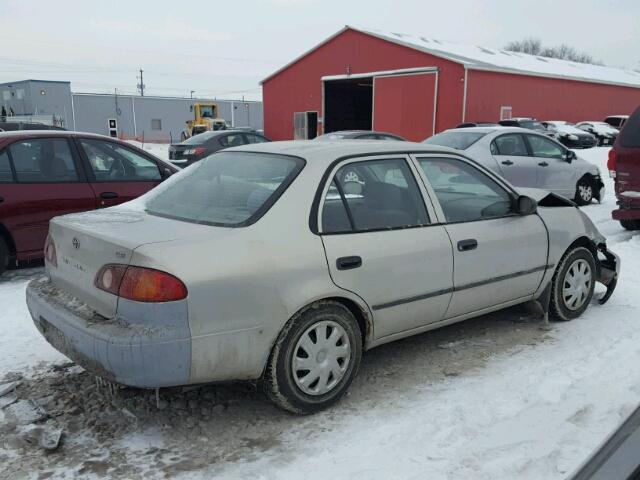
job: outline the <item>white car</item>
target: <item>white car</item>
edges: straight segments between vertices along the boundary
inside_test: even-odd
[[[619,130],[609,125],[608,123],[595,121],[584,121],[576,124],[576,127],[592,134],[597,138],[599,146],[609,146],[613,145],[619,133]]]
[[[591,148],[597,146],[597,140],[595,136],[578,128],[572,123],[564,121],[546,121],[541,122],[546,128],[548,133],[568,148]]]

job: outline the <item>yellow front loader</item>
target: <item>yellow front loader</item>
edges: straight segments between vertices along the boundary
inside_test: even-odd
[[[191,108],[194,114],[194,119],[186,122],[186,128],[181,134],[181,141],[183,141],[190,137],[206,131],[223,130],[228,127],[226,121],[218,116],[218,105],[215,103],[194,103]]]

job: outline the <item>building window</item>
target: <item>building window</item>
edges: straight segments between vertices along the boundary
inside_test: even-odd
[[[8,90],[4,90],[2,93],[3,100],[8,101],[11,99],[11,92]]]
[[[501,106],[500,109],[500,120],[508,120],[512,118],[512,107],[510,106]]]
[[[162,124],[161,119],[151,119],[151,129],[154,130],[162,130]]]
[[[17,89],[16,92],[16,98],[20,100],[24,98],[24,89]]]

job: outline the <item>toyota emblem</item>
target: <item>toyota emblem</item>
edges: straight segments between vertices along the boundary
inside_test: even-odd
[[[75,249],[79,249],[80,243],[78,239],[74,237],[72,240],[72,243]]]

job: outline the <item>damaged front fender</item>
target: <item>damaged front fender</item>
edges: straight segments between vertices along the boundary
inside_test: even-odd
[[[603,284],[607,289],[603,297],[598,301],[601,305],[606,303],[613,293],[616,287],[620,269],[620,259],[616,254],[607,249],[606,244],[600,244],[598,247],[599,252],[606,258],[602,259],[597,257],[598,267],[598,272],[597,281]]]

